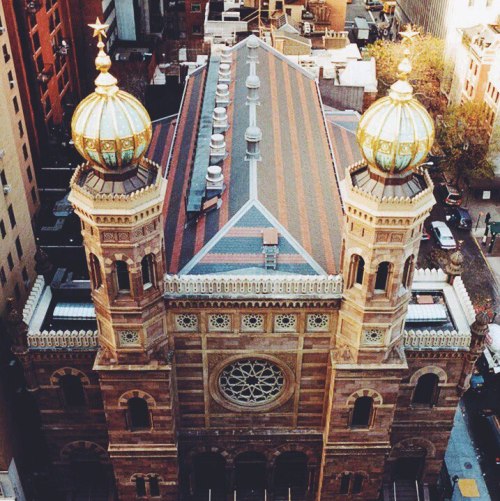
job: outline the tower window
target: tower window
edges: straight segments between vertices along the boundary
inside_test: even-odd
[[[418,380],[414,391],[412,400],[412,404],[427,405],[432,406],[436,404],[438,395],[439,383],[439,379],[437,375],[432,373],[428,373],[421,376]]]
[[[377,271],[375,283],[375,289],[379,291],[386,291],[387,289],[389,278],[389,273],[392,265],[388,262],[383,262],[379,264]]]
[[[362,284],[364,275],[364,270],[365,264],[364,260],[361,256],[357,256],[358,258],[356,273],[355,283],[360,284]]]
[[[343,473],[341,477],[339,493],[342,494],[348,494],[350,485],[351,475],[350,473]]]
[[[90,261],[91,273],[92,281],[94,285],[94,288],[97,289],[102,286],[102,276],[100,264],[99,260],[94,254],[90,254]]]
[[[348,281],[348,288],[352,287],[355,284],[361,284],[363,283],[365,263],[363,258],[355,253],[351,258],[351,262],[350,267]]]
[[[403,273],[402,285],[408,289],[411,284],[411,278],[413,265],[414,257],[412,254],[411,256],[409,256],[405,262]]]
[[[354,494],[358,494],[362,491],[364,478],[363,477],[363,476],[359,474],[355,474],[353,479],[352,492]]]
[[[128,268],[127,264],[123,261],[116,261],[115,266],[116,266],[116,270],[117,282],[119,291],[130,291],[130,280],[129,275]]]
[[[128,400],[128,409],[127,413],[128,419],[128,424],[131,431],[139,430],[144,429],[149,429],[151,426],[150,415],[148,405],[145,399],[138,397],[133,397]]]
[[[79,377],[74,375],[66,375],[60,378],[59,384],[63,394],[64,402],[67,407],[81,407],[85,405],[85,396],[83,386],[81,381]]]
[[[143,285],[144,289],[151,288],[154,284],[154,262],[153,255],[149,254],[142,259],[141,264],[142,275]]]
[[[145,497],[146,495],[146,486],[144,477],[136,477],[135,481],[136,483],[136,493],[137,497]]]
[[[372,418],[373,408],[373,398],[365,396],[357,398],[354,404],[351,421],[351,427],[369,427]]]
[[[160,492],[159,483],[158,477],[150,477],[149,481],[150,485],[150,495],[153,497],[158,497],[160,496]]]

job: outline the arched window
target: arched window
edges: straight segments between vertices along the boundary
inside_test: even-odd
[[[351,422],[351,427],[369,427],[371,423],[372,414],[373,410],[373,398],[366,396],[362,397],[358,397],[355,402],[352,413]]]
[[[418,380],[414,391],[412,400],[412,404],[426,405],[433,406],[437,401],[439,385],[439,379],[437,375],[433,373],[428,373],[421,376]]]
[[[352,285],[357,284],[361,284],[363,283],[365,263],[364,259],[360,255],[354,254],[351,258],[349,281],[348,287],[352,287]]]
[[[159,479],[155,476],[151,476],[149,479],[150,495],[152,497],[159,497],[160,495]]]
[[[341,494],[348,494],[349,492],[351,477],[351,473],[343,473],[341,476],[339,492]]]
[[[95,255],[91,253],[90,256],[90,265],[91,277],[94,288],[97,289],[102,285],[102,277],[101,268],[99,260]]]
[[[388,284],[389,280],[389,276],[391,269],[391,264],[388,262],[383,262],[379,264],[377,270],[375,284],[375,290],[380,291],[386,291]]]
[[[130,281],[127,263],[123,261],[116,261],[115,265],[116,269],[117,284],[119,291],[130,291]]]
[[[153,255],[149,254],[144,257],[141,262],[142,280],[144,289],[150,288],[155,284],[154,269],[154,262]]]
[[[79,407],[83,407],[85,404],[85,395],[82,383],[80,377],[73,375],[69,374],[61,377],[59,383],[62,393],[65,405],[72,408]]]
[[[144,477],[139,477],[139,476],[135,478],[136,486],[136,493],[137,497],[145,497],[146,495],[146,485]]]
[[[138,397],[133,397],[128,400],[127,406],[128,408],[127,413],[128,421],[128,425],[131,431],[139,430],[144,429],[148,429],[151,427],[150,414],[149,410],[148,405],[145,399]]]
[[[359,474],[355,474],[353,479],[352,488],[352,493],[354,494],[358,494],[362,492],[364,479],[363,475]]]
[[[406,288],[409,288],[410,285],[414,258],[413,254],[406,259],[403,271],[402,285]]]

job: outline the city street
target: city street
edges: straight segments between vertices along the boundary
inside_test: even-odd
[[[372,12],[366,10],[364,0],[353,0],[352,3],[347,5],[346,22],[354,22],[355,17],[364,17],[369,22],[376,22],[379,14],[378,12]]]

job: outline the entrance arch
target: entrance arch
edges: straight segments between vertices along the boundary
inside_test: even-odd
[[[308,458],[303,452],[297,451],[289,451],[281,454],[276,458],[274,470],[274,494],[280,498],[288,499],[288,489],[291,488],[292,499],[305,499],[308,485]]]
[[[263,493],[266,488],[266,457],[261,453],[249,451],[239,454],[235,459],[235,487],[238,499],[245,499],[246,496],[250,496],[254,493]]]
[[[224,500],[226,495],[226,462],[222,455],[214,452],[204,452],[195,456],[193,461],[194,473],[194,491],[196,498],[203,499],[208,499],[208,494],[210,490],[212,494],[211,499],[215,501]]]

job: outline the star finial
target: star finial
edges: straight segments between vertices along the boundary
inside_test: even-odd
[[[100,42],[102,41],[102,37],[107,37],[106,32],[106,31],[109,26],[108,24],[102,24],[100,20],[97,16],[95,24],[89,24],[88,26],[92,28],[94,30],[93,35],[93,37],[98,37]]]
[[[419,35],[419,32],[413,30],[411,24],[407,24],[406,27],[405,31],[403,31],[399,33],[403,39],[403,43],[407,42],[412,43],[414,38]]]

